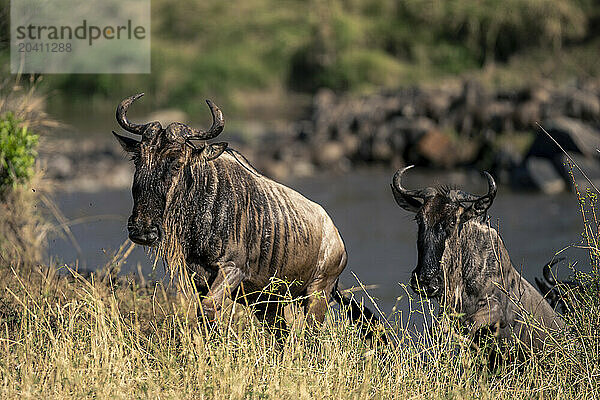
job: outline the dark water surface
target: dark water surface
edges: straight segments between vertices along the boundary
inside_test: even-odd
[[[343,286],[355,286],[357,282],[352,273],[356,274],[364,285],[379,285],[369,291],[386,314],[390,313],[398,297],[404,293],[400,283],[408,284],[410,273],[416,263],[416,225],[411,214],[399,208],[393,199],[389,185],[393,171],[370,170],[341,176],[322,176],[291,180],[287,184],[321,205],[329,212],[344,238],[349,255],[348,265],[341,278]],[[493,225],[498,226],[515,266],[522,269],[524,276],[532,282],[534,276],[541,276],[542,267],[557,252],[581,240],[582,224],[575,196],[571,194],[549,195],[515,193],[501,186],[490,212]],[[80,265],[92,270],[105,264],[111,254],[127,239],[126,224],[133,203],[129,189],[86,193],[58,194],[56,201],[67,218],[73,222],[72,231],[81,249],[80,254],[68,240],[58,237],[51,241],[50,254],[63,262],[72,263],[79,258]],[[468,190],[485,194],[486,184],[482,177],[451,174],[426,174],[411,171],[406,183],[407,187],[455,183]],[[123,268],[124,273],[136,271],[138,262],[146,275],[152,271],[152,259],[140,248],[136,248]],[[578,261],[578,268],[588,270],[586,250],[571,248],[561,253],[571,261]],[[566,265],[559,269],[559,276],[567,276],[569,271]],[[399,308],[406,309],[404,304]]]

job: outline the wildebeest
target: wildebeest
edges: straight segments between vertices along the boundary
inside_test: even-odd
[[[418,226],[417,265],[412,273],[411,286],[414,291],[439,300],[442,309],[454,315],[458,315],[471,334],[490,330],[500,339],[510,338],[514,332],[521,344],[541,348],[549,333],[561,329],[564,323],[548,303],[532,285],[519,274],[512,264],[507,250],[497,230],[490,226],[485,217],[496,196],[497,189],[494,179],[487,172],[488,191],[485,195],[477,196],[457,189],[428,187],[423,189],[411,190],[404,188],[401,183],[402,176],[411,166],[396,171],[391,185],[394,197],[400,207],[416,214],[415,218]]]
[[[273,277],[293,283],[289,288],[293,297],[306,296],[304,307],[309,321],[322,322],[331,296],[340,301],[344,300],[337,289],[337,280],[347,263],[347,255],[343,241],[334,223],[321,206],[307,199],[295,191],[262,175],[239,153],[229,148],[226,142],[208,143],[222,132],[224,127],[223,114],[215,104],[207,100],[214,121],[208,130],[199,130],[175,121],[164,128],[158,121],[135,125],[127,117],[128,106],[144,94],[137,94],[123,100],[117,108],[116,117],[122,129],[142,137],[140,141],[113,133],[134,161],[135,171],[132,189],[134,204],[128,223],[129,238],[135,243],[156,248],[168,264],[183,266],[194,279],[203,297],[202,309],[210,320],[218,314],[225,298],[232,297],[244,302],[255,303],[262,290],[269,286]],[[276,315],[263,303],[264,316],[271,322]]]

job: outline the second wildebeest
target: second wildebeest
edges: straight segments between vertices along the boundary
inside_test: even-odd
[[[497,230],[491,227],[485,217],[496,196],[497,189],[494,179],[487,172],[488,191],[485,195],[477,196],[457,189],[428,187],[423,189],[410,190],[403,187],[401,181],[403,175],[411,166],[396,171],[391,185],[394,197],[400,207],[414,213],[418,228],[417,248],[418,252],[417,266],[412,273],[411,286],[414,291],[439,300],[442,309],[450,314],[460,316],[461,321],[473,335],[483,331],[492,331],[498,338],[508,339],[514,334],[523,345],[541,348],[550,333],[563,327],[562,320],[534,287],[513,267],[507,250]]]
[[[225,120],[219,108],[207,100],[213,119],[211,129],[199,130],[174,121],[165,128],[158,122],[136,124],[129,121],[127,115],[129,105],[144,94],[138,94],[125,99],[117,106],[116,119],[123,129],[140,136],[139,140],[113,133],[136,164],[132,190],[134,205],[128,224],[129,237],[133,242],[155,248],[171,267],[182,266],[195,280],[201,294],[203,311],[212,320],[219,312],[225,299],[229,297],[254,304],[274,278],[294,283],[288,288],[294,298],[305,296],[304,305],[309,321],[323,322],[330,296],[342,301],[342,297],[337,289],[337,281],[348,260],[343,240],[331,219],[321,206],[307,199],[295,191],[260,174],[240,153],[228,148],[227,143],[207,143],[222,132]],[[274,320],[274,311],[263,300],[261,306],[268,320]]]

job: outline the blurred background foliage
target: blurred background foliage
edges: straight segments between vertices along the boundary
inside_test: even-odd
[[[466,73],[486,72],[491,83],[517,83],[537,76],[555,79],[577,76],[598,76],[597,58],[600,41],[596,40],[600,24],[600,2],[589,0],[482,0],[478,1],[458,0],[235,0],[224,2],[217,0],[181,0],[176,3],[164,0],[152,0],[152,73],[148,75],[52,75],[45,77],[44,84],[51,92],[50,103],[73,103],[74,99],[90,99],[100,105],[106,102],[113,106],[115,99],[143,90],[148,92],[146,107],[178,107],[191,114],[203,112],[203,98],[214,98],[239,117],[255,111],[258,103],[265,105],[266,111],[289,105],[289,95],[311,95],[323,86],[337,91],[366,92],[382,88],[434,81]],[[6,50],[8,46],[8,0],[2,0],[1,42]],[[4,73],[8,73],[8,51],[2,51]]]

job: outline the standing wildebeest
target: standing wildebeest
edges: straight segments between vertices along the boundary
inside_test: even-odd
[[[563,322],[552,308],[527,280],[522,277],[512,265],[508,252],[498,232],[485,222],[485,216],[496,195],[496,185],[491,175],[485,172],[488,182],[488,193],[480,197],[456,189],[427,187],[419,190],[406,190],[401,183],[402,176],[410,166],[396,172],[391,186],[396,202],[404,209],[415,213],[418,226],[418,262],[411,279],[411,286],[415,291],[439,300],[442,308],[461,317],[467,328],[474,334],[489,329],[499,338],[506,339],[514,332],[521,343],[541,348],[548,332],[562,328]]]
[[[134,205],[128,224],[129,237],[134,243],[158,248],[158,253],[172,266],[183,266],[195,280],[203,297],[202,304],[205,313],[210,320],[217,315],[225,297],[234,297],[250,303],[256,300],[259,292],[270,285],[272,277],[296,283],[290,286],[292,296],[307,296],[304,307],[310,321],[323,322],[328,300],[332,295],[339,301],[350,301],[342,298],[335,284],[347,261],[345,246],[337,229],[322,207],[289,188],[266,178],[256,171],[241,154],[227,148],[227,143],[206,143],[223,132],[224,118],[218,107],[207,100],[214,121],[208,131],[198,130],[176,122],[163,128],[159,122],[133,124],[126,116],[130,104],[144,94],[138,94],[122,100],[117,109],[116,118],[122,129],[141,136],[140,141],[113,133],[126,151],[130,153],[135,164],[135,172],[132,190]],[[267,319],[274,320],[273,310],[263,310]]]

